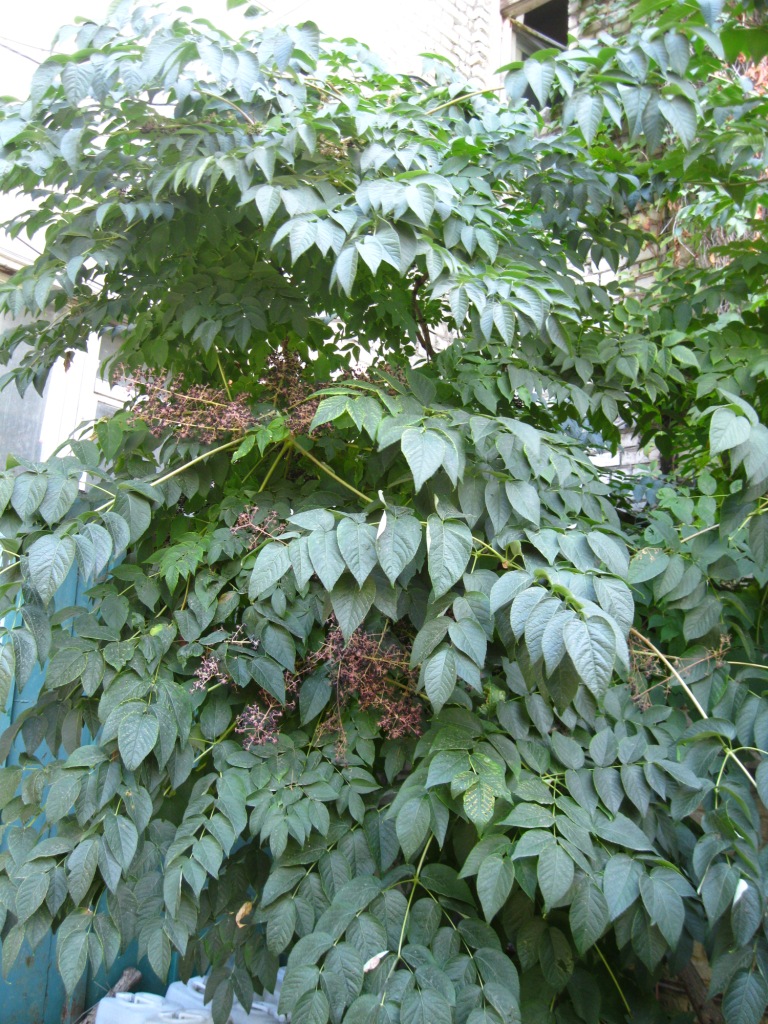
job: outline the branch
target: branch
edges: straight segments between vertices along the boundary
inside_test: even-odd
[[[630,633],[646,646],[667,668],[681,686],[702,718],[708,720],[709,716],[694,694],[690,687],[669,659],[647,638],[631,626]],[[734,761],[755,789],[757,789],[757,781],[734,752],[723,745],[726,756]]]
[[[421,343],[430,359],[435,358],[435,353],[431,343],[428,326],[418,301],[418,293],[421,288],[426,282],[427,278],[423,275],[418,275],[415,279],[412,297],[412,307],[414,319],[417,325],[417,334]]]

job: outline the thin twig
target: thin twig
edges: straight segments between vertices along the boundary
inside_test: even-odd
[[[469,93],[465,93],[457,96],[452,99],[426,111],[425,116],[430,116],[438,112],[451,106],[455,105],[461,101],[491,92],[502,91],[506,88],[503,84],[498,86],[489,86]]]
[[[340,477],[325,463],[315,457],[294,440],[289,441],[290,446],[306,457],[325,473],[346,489],[353,493],[367,503],[372,503],[374,499],[366,495],[344,480]]]
[[[667,668],[680,685],[695,707],[702,719],[708,720],[709,716],[683,677],[668,658],[646,637],[632,626],[629,631],[651,651]],[[755,789],[757,788],[756,780],[746,767],[731,749],[724,747],[726,758],[731,758],[740,769]]]
[[[155,487],[180,474],[198,463],[203,461],[211,456],[239,445],[242,441],[242,436],[236,439],[209,451],[205,452],[179,467],[147,483],[151,487]],[[114,503],[114,498],[109,502],[104,503],[93,511],[98,514],[108,510]]]

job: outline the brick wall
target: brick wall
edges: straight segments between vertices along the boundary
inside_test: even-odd
[[[612,35],[621,34],[627,30],[628,22],[623,0],[569,0],[569,33],[575,36],[595,36],[601,31],[606,31]]]

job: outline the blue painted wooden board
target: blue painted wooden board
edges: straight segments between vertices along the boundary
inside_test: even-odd
[[[32,951],[25,943],[8,979],[0,979],[0,1024],[73,1024],[82,1013],[85,1006],[87,978],[83,979],[72,999],[68,1001],[56,968],[55,939],[50,935]],[[44,671],[37,668],[20,693],[14,685],[5,709],[0,709],[0,734],[35,702],[44,682]],[[83,588],[76,573],[72,571],[54,600],[57,608],[86,603]],[[4,764],[16,764],[24,746],[17,737]]]
[[[157,978],[146,960],[137,965],[135,946],[120,957],[108,972],[102,970],[95,977],[85,975],[71,1001],[67,1001],[65,991],[56,969],[55,939],[49,936],[33,951],[25,944],[7,981],[0,978],[0,1024],[74,1024],[84,1010],[98,1001],[118,979],[126,967],[137,966],[142,973],[141,990],[164,994],[169,980],[175,980],[177,956],[172,957],[171,976],[168,980]],[[0,707],[0,734],[25,711],[34,705],[43,685],[46,672],[37,668],[20,693],[14,686],[5,709]],[[85,589],[74,568],[57,594],[54,603],[56,608],[88,605]],[[6,760],[0,764],[17,764],[23,749],[22,741],[17,737]]]

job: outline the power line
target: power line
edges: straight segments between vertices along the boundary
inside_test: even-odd
[[[30,49],[45,53],[50,53],[50,48],[43,48],[14,38],[3,36],[5,35],[0,34],[0,40]]]
[[[34,63],[35,65],[39,66],[42,62],[33,57],[18,50],[4,42],[0,41],[0,47]]]

